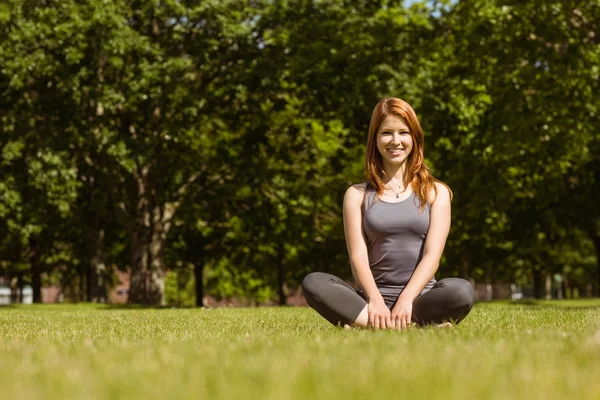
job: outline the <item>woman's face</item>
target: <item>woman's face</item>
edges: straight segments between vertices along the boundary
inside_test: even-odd
[[[402,119],[390,114],[382,123],[377,133],[377,147],[382,157],[383,162],[395,165],[405,163],[413,148],[413,140],[408,128]]]

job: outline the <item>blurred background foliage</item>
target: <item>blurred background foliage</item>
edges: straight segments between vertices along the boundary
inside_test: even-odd
[[[32,284],[35,302],[41,301],[41,286],[54,283],[70,289],[74,300],[106,301],[108,289],[116,284],[115,271],[131,271],[130,303],[200,305],[204,296],[241,298],[253,303],[275,301],[282,305],[308,272],[327,271],[351,279],[341,220],[341,202],[346,187],[364,180],[363,161],[369,119],[374,104],[385,95],[403,98],[415,108],[426,133],[426,157],[435,175],[454,189],[453,224],[438,276],[461,276],[479,282],[511,282],[533,285],[537,296],[544,296],[548,280],[557,274],[567,286],[580,289],[589,284],[599,293],[600,209],[596,203],[600,193],[599,44],[600,2],[564,0],[357,1],[275,0],[105,0],[99,1],[5,0],[0,6],[0,151],[0,277],[15,287]]]

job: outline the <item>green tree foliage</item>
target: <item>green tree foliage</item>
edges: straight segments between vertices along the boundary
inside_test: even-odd
[[[60,106],[61,93],[57,93],[49,77],[60,72],[62,66],[54,63],[47,63],[45,52],[29,40],[37,29],[42,36],[46,31],[28,19],[26,14],[36,12],[27,8],[21,9],[16,1],[0,7],[0,19],[4,37],[9,37],[2,46],[0,54],[2,69],[0,80],[2,110],[0,127],[2,150],[2,159],[0,163],[0,228],[2,240],[0,245],[4,267],[19,279],[19,287],[26,281],[32,284],[35,302],[41,302],[41,274],[63,262],[72,267],[78,263],[72,256],[74,244],[69,241],[69,216],[77,197],[77,170],[69,148],[61,139],[62,131],[67,126],[63,116],[65,112]]]
[[[6,60],[13,58],[23,64],[10,63],[3,75],[10,77],[9,90],[21,90],[25,99],[33,96],[24,87],[29,80],[46,89],[44,95],[33,97],[34,104],[48,103],[56,109],[47,111],[47,119],[59,120],[54,132],[76,152],[78,161],[96,168],[94,174],[108,171],[110,179],[105,180],[105,189],[119,210],[121,223],[126,230],[131,256],[129,262],[132,273],[130,301],[164,303],[164,244],[174,216],[189,188],[201,175],[208,184],[219,182],[227,165],[216,162],[218,145],[221,149],[236,136],[227,129],[224,119],[236,88],[232,73],[243,53],[251,25],[248,20],[250,5],[242,6],[235,2],[207,2],[191,6],[179,1],[168,1],[159,6],[150,1],[132,2],[118,1],[84,4],[73,2],[26,4],[14,0],[8,12],[11,21],[7,27],[9,40],[4,44]],[[33,64],[41,71],[39,77],[33,77],[23,65]]]
[[[598,48],[594,33],[600,10],[598,4],[563,1],[541,2],[491,1],[461,1],[440,19],[433,45],[432,79],[427,79],[423,112],[435,137],[434,146],[439,150],[435,165],[455,190],[455,230],[449,249],[453,262],[466,267],[465,274],[479,277],[509,278],[527,261],[535,273],[562,271],[564,261],[559,254],[574,242],[568,238],[581,237],[575,230],[591,230],[585,226],[599,218],[587,203],[597,191],[597,134],[594,128],[597,124]]]
[[[239,262],[257,266],[272,285],[276,283],[280,305],[285,303],[286,292],[284,282],[296,288],[305,274],[318,269],[348,275],[349,271],[340,217],[342,195],[347,187],[364,179],[363,156],[371,109],[380,97],[398,90],[414,93],[414,86],[407,78],[419,67],[413,62],[415,33],[428,24],[422,13],[411,13],[390,2],[322,2],[277,2],[266,10],[257,24],[262,52],[257,67],[253,72],[257,76],[249,82],[248,116],[242,115],[242,124],[247,130],[244,135],[240,183],[247,184],[237,191],[238,209],[245,211],[240,217],[246,234],[239,246],[247,249]]]
[[[600,251],[600,214],[594,203],[599,190],[598,65],[597,25],[600,15],[598,2],[475,0],[424,2],[405,8],[400,1],[183,1],[106,0],[102,2],[7,0],[0,7],[0,90],[1,145],[0,178],[0,273],[33,283],[37,294],[44,270],[86,284],[87,300],[104,301],[112,264],[131,271],[130,302],[189,304],[189,280],[195,280],[196,305],[202,305],[205,289],[217,297],[246,296],[262,302],[277,297],[283,305],[289,288],[296,288],[305,274],[319,269],[350,278],[341,219],[341,199],[348,185],[362,181],[367,128],[372,107],[383,95],[405,98],[416,110],[426,131],[426,155],[435,175],[454,189],[453,226],[440,272],[484,280],[497,279],[539,283],[558,272],[579,285],[590,279]],[[171,270],[168,294],[165,288],[166,272]]]

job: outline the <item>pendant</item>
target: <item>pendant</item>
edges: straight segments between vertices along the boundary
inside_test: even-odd
[[[399,194],[396,194],[396,198],[399,198]]]

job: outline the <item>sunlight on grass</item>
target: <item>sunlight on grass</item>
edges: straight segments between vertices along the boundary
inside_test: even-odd
[[[600,372],[599,300],[556,302],[478,304],[462,324],[452,329],[415,329],[407,332],[344,330],[332,327],[308,308],[192,309],[112,309],[101,306],[43,306],[0,308],[0,387],[4,398],[50,398],[71,399],[142,398],[271,399],[405,397],[444,399],[560,399],[565,398],[600,399],[600,385],[596,379]]]

